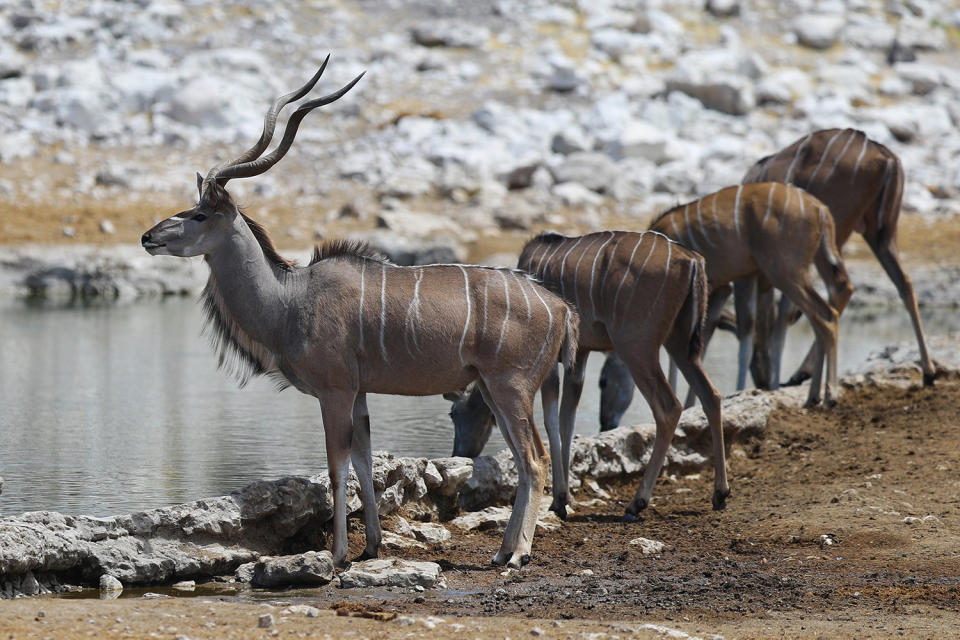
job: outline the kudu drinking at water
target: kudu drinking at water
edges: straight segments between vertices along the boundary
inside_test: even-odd
[[[562,398],[558,414],[559,375],[556,366],[541,388],[544,417],[549,435],[553,475],[553,502],[550,508],[565,518],[568,493],[570,449],[586,363],[590,352],[614,350],[627,365],[633,379],[650,406],[657,426],[654,446],[641,483],[632,502],[625,508],[629,518],[646,508],[679,420],[681,407],[659,365],[659,348],[665,346],[702,402],[711,429],[715,472],[714,509],[723,509],[728,494],[721,417],[721,398],[701,366],[702,335],[707,299],[707,281],[703,258],[657,232],[604,231],[574,238],[546,232],[530,240],[523,249],[517,265],[576,307],[580,319],[579,344],[574,366],[564,374]],[[455,397],[451,415],[455,424],[455,455],[478,456],[495,420],[475,391],[467,396]]]
[[[936,370],[928,352],[912,283],[899,261],[896,237],[904,185],[904,172],[899,158],[885,146],[869,139],[865,133],[852,129],[832,129],[813,132],[780,151],[757,162],[744,176],[743,183],[779,181],[802,187],[829,207],[835,223],[837,247],[842,247],[854,231],[861,234],[895,285],[911,320],[918,345],[924,385],[934,384]],[[775,389],[779,382],[779,371],[772,363],[779,362],[783,344],[783,334],[792,311],[788,297],[782,300],[778,314],[774,317],[772,296],[764,295],[758,298],[757,315],[763,318],[758,322],[752,369],[757,386]],[[811,376],[813,364],[812,350],[789,383],[799,383]],[[734,286],[753,287],[748,281]]]
[[[704,255],[711,290],[705,339],[709,339],[731,289],[730,282],[763,276],[807,315],[815,332],[815,361],[807,406],[820,402],[824,363],[827,369],[823,399],[828,406],[834,404],[837,385],[837,321],[853,290],[836,246],[833,220],[827,207],[813,196],[795,186],[778,183],[758,183],[729,187],[693,202],[669,210],[654,220],[650,226]],[[745,288],[736,290],[735,303],[740,344],[737,389],[744,389],[753,333],[749,322],[753,316],[749,306],[752,291]],[[823,300],[812,286],[808,274],[811,264],[815,265],[828,290],[829,303]]]
[[[561,355],[571,365],[577,342],[577,316],[561,299],[517,271],[457,265],[396,267],[359,244],[340,241],[318,246],[309,265],[301,268],[279,256],[264,229],[239,210],[223,186],[231,179],[260,175],[279,161],[291,146],[301,120],[312,109],[333,102],[355,85],[360,76],[333,94],[303,103],[291,115],[277,150],[261,157],[270,141],[280,109],[312,90],[326,64],[300,89],[278,99],[267,113],[259,143],[235,160],[214,167],[199,184],[200,198],[194,207],[157,224],[142,237],[142,244],[151,255],[204,256],[211,273],[202,297],[221,363],[230,362],[244,381],[249,375],[268,374],[320,400],[334,505],[333,561],[340,566],[347,562],[346,485],[351,458],[358,475],[366,530],[365,557],[376,557],[382,539],[373,480],[366,393],[427,395],[459,390],[474,380],[493,409],[518,467],[519,483],[513,511],[494,562],[518,567],[528,561],[546,474],[546,454],[533,420],[534,394]]]

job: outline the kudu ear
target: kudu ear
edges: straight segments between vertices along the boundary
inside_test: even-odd
[[[448,392],[443,394],[443,398],[451,402],[456,402],[461,398],[461,394],[456,392]]]
[[[203,176],[197,171],[196,176],[198,192],[198,199],[202,197],[203,193],[202,195]]]

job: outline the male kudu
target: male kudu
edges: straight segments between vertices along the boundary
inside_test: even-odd
[[[562,398],[558,415],[559,376],[556,366],[541,388],[544,417],[549,437],[553,476],[553,501],[550,508],[565,518],[567,505],[570,448],[588,353],[613,350],[626,364],[634,382],[650,405],[657,426],[654,446],[641,483],[625,514],[630,519],[647,506],[680,417],[681,406],[659,365],[659,348],[664,345],[703,404],[712,435],[715,473],[714,509],[722,509],[730,492],[726,477],[720,397],[701,365],[703,323],[707,304],[707,281],[703,258],[657,232],[606,231],[571,238],[554,233],[542,233],[525,244],[517,265],[575,306],[580,320],[579,343],[574,366],[564,374]],[[455,426],[455,455],[477,456],[486,442],[494,419],[475,392],[455,398],[451,413]]]
[[[157,224],[142,237],[142,244],[151,255],[204,256],[211,273],[202,297],[208,322],[213,325],[221,363],[231,362],[242,380],[264,372],[320,400],[334,505],[333,559],[341,567],[347,560],[346,485],[351,458],[358,475],[366,530],[365,557],[376,557],[382,539],[373,480],[366,393],[429,395],[458,390],[475,381],[494,411],[517,465],[520,480],[513,511],[494,563],[518,567],[528,561],[546,473],[546,453],[533,420],[533,396],[560,356],[571,364],[577,347],[577,315],[558,297],[517,271],[458,265],[397,267],[358,244],[339,241],[318,246],[309,265],[301,268],[279,256],[264,229],[239,210],[223,186],[229,179],[261,175],[283,157],[292,143],[301,119],[311,110],[340,98],[359,80],[359,76],[336,93],[301,104],[290,117],[278,149],[261,157],[271,139],[279,110],[312,90],[326,64],[299,90],[279,98],[268,111],[259,143],[235,160],[215,167],[199,182],[200,200],[194,207]]]

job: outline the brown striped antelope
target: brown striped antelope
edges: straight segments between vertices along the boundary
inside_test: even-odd
[[[279,256],[264,229],[238,209],[224,187],[229,179],[260,175],[279,161],[290,147],[303,117],[311,110],[339,98],[359,80],[359,76],[336,93],[301,104],[291,116],[278,149],[261,157],[271,138],[279,110],[288,103],[305,95],[319,79],[320,72],[298,91],[279,98],[267,113],[260,142],[237,159],[214,167],[200,183],[200,201],[193,207],[157,224],[142,237],[142,244],[151,255],[204,256],[211,272],[202,299],[221,364],[230,363],[243,382],[251,375],[267,374],[320,400],[334,505],[333,559],[339,567],[347,563],[346,483],[351,459],[359,477],[366,532],[365,557],[376,557],[382,539],[373,480],[367,393],[427,395],[462,389],[474,380],[494,410],[518,468],[519,484],[512,514],[494,563],[518,567],[528,561],[546,473],[546,453],[533,420],[533,396],[562,353],[571,364],[576,347],[577,315],[559,298],[517,271],[457,265],[397,267],[358,244],[339,241],[318,246],[309,265],[301,268]]]
[[[579,343],[574,365],[564,376],[562,398],[558,414],[559,376],[556,366],[541,388],[544,417],[549,437],[553,476],[553,502],[550,508],[565,518],[568,493],[570,448],[587,359],[591,351],[614,351],[626,364],[635,383],[651,407],[656,424],[655,444],[636,495],[626,509],[626,519],[630,519],[647,506],[681,414],[681,406],[659,365],[659,349],[663,344],[701,400],[711,430],[715,472],[714,509],[722,509],[729,494],[725,465],[720,396],[701,365],[703,323],[707,304],[707,280],[703,258],[657,232],[605,231],[570,238],[554,233],[543,233],[526,243],[517,265],[576,307],[580,320]],[[475,393],[455,399],[451,413],[456,427],[454,455],[479,456],[494,420]]]
[[[711,290],[705,339],[709,339],[731,289],[730,283],[739,280],[748,281],[762,275],[808,316],[816,335],[814,368],[807,406],[819,403],[825,358],[827,370],[823,399],[826,405],[834,404],[837,385],[837,321],[853,290],[836,246],[833,220],[826,206],[803,189],[780,183],[754,183],[729,187],[693,202],[669,210],[654,220],[650,228],[661,232],[701,253],[706,259],[707,276]],[[744,388],[752,335],[745,320],[753,317],[748,308],[752,290],[738,287],[735,303],[740,344],[738,379],[738,389]],[[815,265],[828,290],[830,302],[825,302],[813,288],[807,273],[811,264]]]
[[[865,133],[852,129],[832,129],[813,132],[773,155],[761,159],[745,175],[743,183],[775,181],[790,183],[802,187],[829,207],[835,222],[837,246],[842,247],[855,230],[862,235],[895,285],[911,320],[918,345],[924,385],[932,385],[937,372],[928,352],[911,279],[904,271],[898,256],[896,235],[903,191],[904,174],[900,159],[886,147],[868,138]],[[758,382],[775,386],[779,380],[777,363],[783,347],[783,333],[790,310],[785,306],[776,323],[777,330],[772,337],[758,331],[757,356],[770,362],[769,372],[761,365],[753,369]],[[790,382],[797,384],[811,375],[812,351]],[[772,300],[768,300],[756,310],[769,318],[772,314]],[[768,339],[771,353],[764,358]]]

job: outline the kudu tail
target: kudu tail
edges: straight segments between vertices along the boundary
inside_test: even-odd
[[[577,312],[569,305],[564,303],[565,312],[564,323],[565,333],[561,347],[560,358],[564,369],[568,371],[573,368],[578,347],[579,337],[579,318]]]
[[[698,254],[692,262],[688,294],[679,314],[678,322],[684,322],[689,329],[687,345],[689,359],[693,360],[702,356],[704,348],[704,328],[706,316],[708,297],[706,271],[704,259]]]

